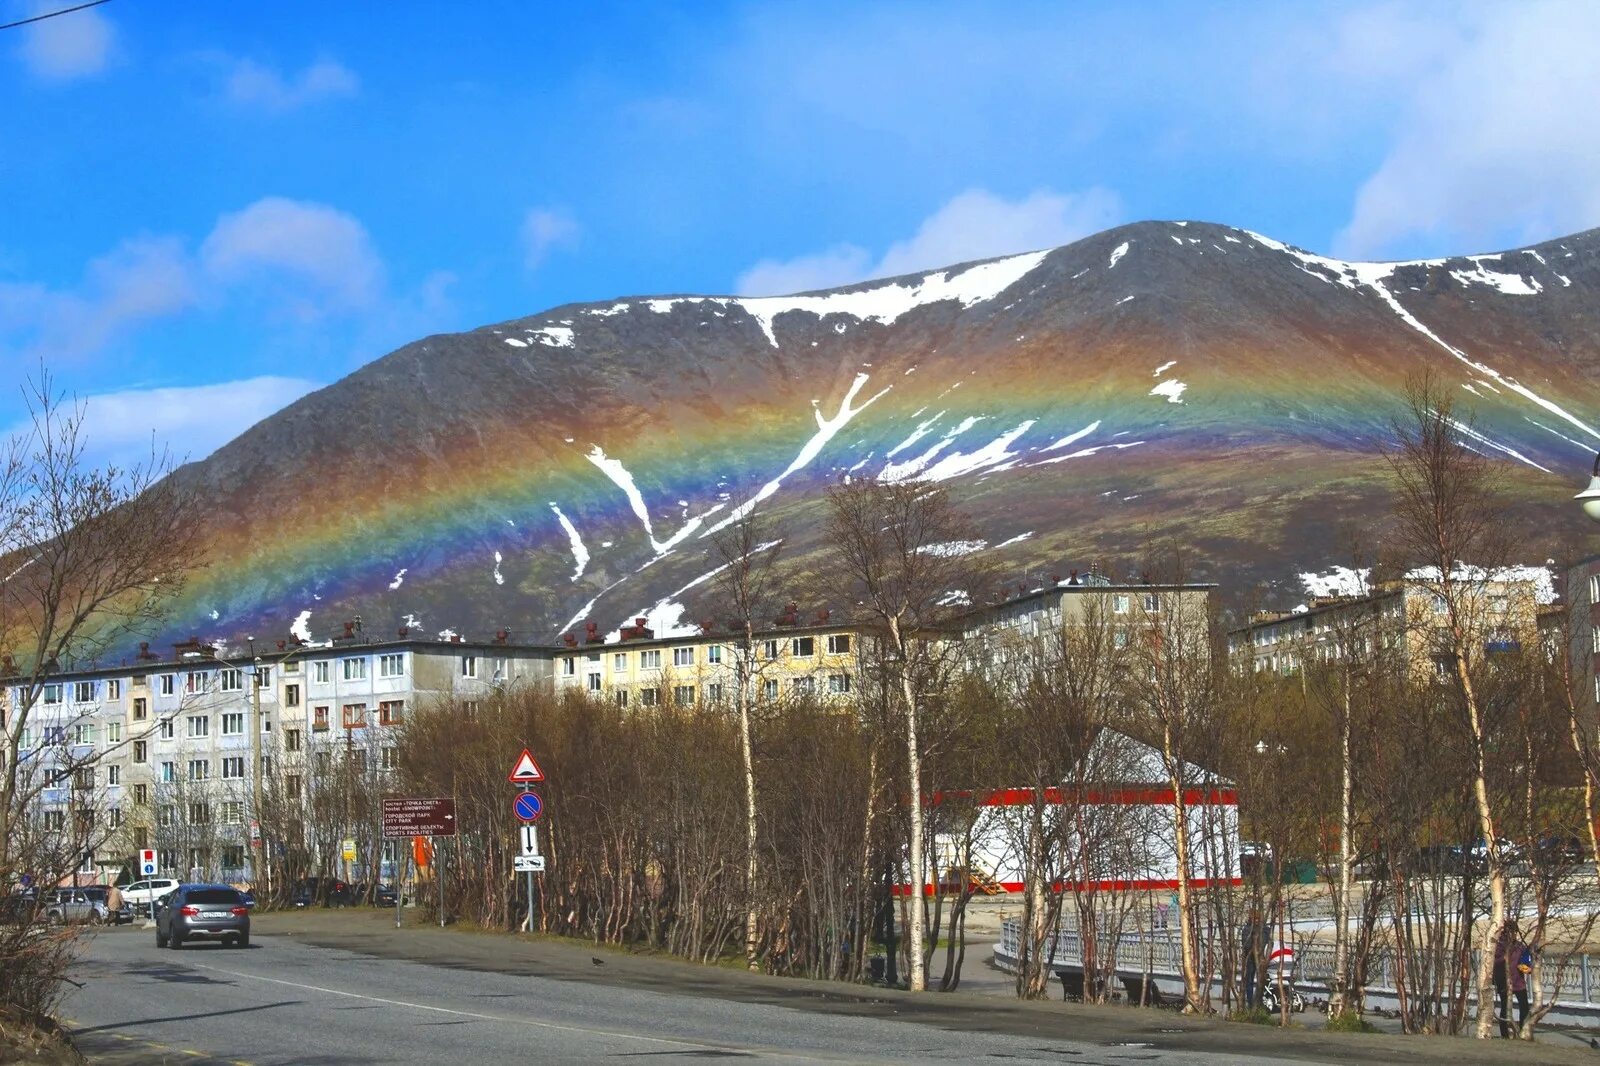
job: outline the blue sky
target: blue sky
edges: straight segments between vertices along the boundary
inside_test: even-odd
[[[409,340],[531,313],[562,302],[640,293],[793,291],[1065,242],[1120,222],[1156,217],[1227,222],[1343,257],[1394,258],[1490,250],[1600,225],[1600,145],[1589,127],[1600,92],[1600,7],[1592,4],[684,4],[183,4],[172,0],[117,0],[0,35],[0,223],[0,428],[25,416],[14,385],[47,364],[59,384],[87,401],[95,457],[128,458],[155,434],[178,454],[198,458],[267,413]],[[0,23],[72,2],[0,0]]]

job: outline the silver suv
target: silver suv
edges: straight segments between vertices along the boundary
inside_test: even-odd
[[[97,899],[81,888],[59,888],[48,896],[44,909],[47,922],[51,924],[74,923],[103,924],[110,916],[103,900]]]
[[[231,886],[210,884],[186,884],[157,901],[156,947],[178,949],[190,940],[211,939],[240,948],[248,948],[250,939],[250,913],[242,894]]]

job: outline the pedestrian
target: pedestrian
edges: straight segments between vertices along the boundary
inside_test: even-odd
[[[1517,1006],[1516,1030],[1520,1033],[1522,1026],[1526,1021],[1530,1006],[1527,984],[1532,967],[1532,950],[1523,942],[1516,921],[1507,921],[1497,939],[1493,970],[1493,981],[1498,1007],[1498,1019],[1501,1038],[1510,1038],[1512,1034],[1510,1002],[1514,996]]]
[[[108,888],[106,903],[110,919],[114,923],[118,922],[123,908],[123,895],[119,886],[113,884]]]

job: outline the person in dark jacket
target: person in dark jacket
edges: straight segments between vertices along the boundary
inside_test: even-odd
[[[1498,1019],[1501,1038],[1512,1037],[1512,1024],[1510,1014],[1510,1001],[1514,996],[1518,1010],[1516,1030],[1520,1032],[1530,1010],[1528,983],[1532,967],[1531,951],[1521,938],[1516,921],[1506,921],[1497,939],[1493,970],[1493,981],[1498,1009]]]

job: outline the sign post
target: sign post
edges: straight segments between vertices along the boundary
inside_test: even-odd
[[[457,833],[454,798],[387,797],[381,801],[381,834],[384,839],[428,838],[428,850],[439,886],[439,914],[441,929],[445,924],[444,873],[440,837],[451,837]],[[397,899],[396,923],[399,927],[399,910],[402,885],[394,885]],[[397,868],[403,868],[403,863],[397,863]]]
[[[531,933],[535,927],[535,891],[534,874],[545,869],[544,859],[539,850],[536,822],[543,812],[543,803],[538,794],[532,791],[532,786],[546,779],[529,749],[524,748],[508,776],[508,781],[524,789],[513,801],[514,814],[522,821],[520,854],[513,861],[513,870],[525,872],[528,903],[525,930]]]
[[[157,871],[157,858],[155,849],[141,849],[139,856],[141,877],[146,878],[153,877]],[[149,917],[153,922],[155,918],[155,905],[154,892],[152,888],[149,906],[150,910]]]

